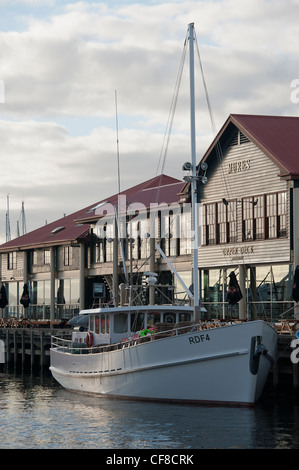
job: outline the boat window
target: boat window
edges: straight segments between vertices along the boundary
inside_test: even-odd
[[[97,333],[97,335],[100,331],[100,320],[99,316],[96,316],[95,319],[95,333]]]
[[[155,312],[147,315],[147,326],[153,326],[155,323],[160,322],[160,314],[159,312]]]
[[[131,331],[134,332],[141,330],[143,327],[144,329],[144,313],[131,313]]]
[[[105,315],[101,315],[101,333],[104,334],[105,334]]]
[[[94,331],[94,317],[92,314],[90,317],[90,331]]]
[[[191,321],[191,317],[190,313],[180,313],[179,316],[179,322],[186,321]]]
[[[108,333],[109,335],[110,329],[110,319],[107,315],[106,322],[106,333]]]
[[[128,327],[127,323],[128,317],[128,315],[126,314],[116,314],[114,317],[114,333],[123,333],[127,331]]]
[[[163,316],[163,321],[169,323],[176,323],[176,315],[175,313],[165,312]]]

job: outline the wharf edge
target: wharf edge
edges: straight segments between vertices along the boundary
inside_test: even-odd
[[[29,370],[38,367],[42,369],[46,369],[49,368],[50,362],[50,357],[51,337],[53,334],[66,337],[69,336],[71,339],[71,329],[52,328],[50,324],[48,327],[30,328],[31,327],[19,328],[0,328],[0,339],[5,343],[5,363],[0,365],[2,369],[9,368],[25,370]]]

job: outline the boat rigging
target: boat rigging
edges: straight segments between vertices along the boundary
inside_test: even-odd
[[[112,397],[123,397],[131,399],[220,404],[253,405],[261,395],[276,353],[277,333],[271,325],[261,320],[244,322],[234,321],[217,321],[206,322],[200,320],[200,313],[198,285],[198,232],[197,207],[197,189],[199,180],[204,183],[206,166],[196,166],[194,87],[194,26],[192,22],[188,27],[188,33],[190,64],[190,108],[191,150],[192,162],[185,164],[185,168],[192,173],[188,176],[192,189],[193,233],[194,237],[193,260],[193,294],[193,306],[159,305],[134,305],[82,310],[73,331],[71,340],[53,337],[50,351],[51,363],[50,369],[54,377],[63,387],[76,392]]]

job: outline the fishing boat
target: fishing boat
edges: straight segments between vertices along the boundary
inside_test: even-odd
[[[251,321],[201,321],[202,308],[199,301],[198,262],[198,232],[194,229],[193,244],[193,282],[192,305],[135,305],[94,308],[80,311],[80,317],[87,327],[75,326],[70,340],[53,336],[50,352],[51,363],[50,369],[55,379],[65,388],[77,392],[116,398],[214,404],[252,405],[259,400],[263,390],[275,357],[277,342],[277,333],[270,324],[261,320]],[[190,179],[191,186],[193,227],[198,227],[196,204],[196,197],[198,178],[195,149],[194,102],[194,24],[188,26],[190,63],[191,131],[192,175]]]

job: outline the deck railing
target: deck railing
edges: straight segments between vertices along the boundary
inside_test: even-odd
[[[241,323],[239,320],[226,322],[216,320],[214,321],[208,321],[195,324],[191,323],[190,325],[177,326],[167,329],[143,336],[141,336],[125,339],[118,343],[115,343],[103,345],[96,345],[89,347],[84,343],[74,342],[71,340],[56,336],[52,336],[51,347],[52,348],[66,353],[75,354],[101,353],[131,347],[141,343],[157,340],[190,332],[195,332],[202,331],[223,326],[226,324]]]

